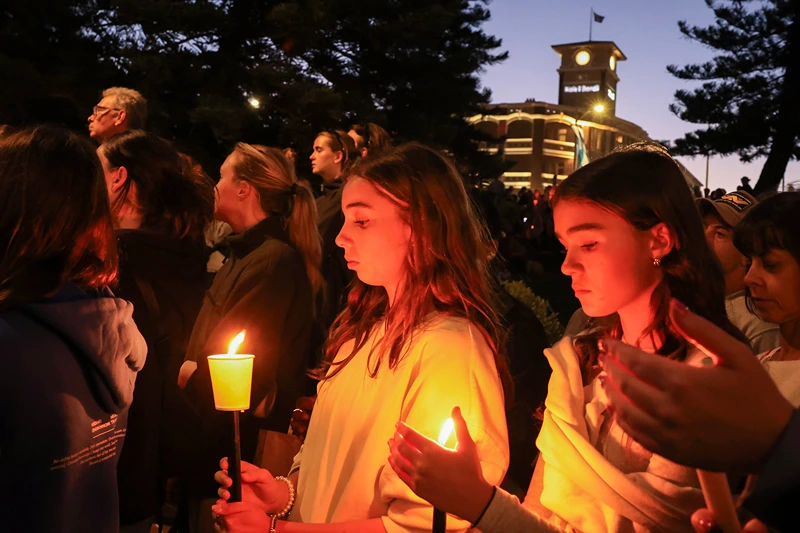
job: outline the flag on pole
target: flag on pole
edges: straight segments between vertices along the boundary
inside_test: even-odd
[[[576,125],[571,125],[576,137],[575,150],[576,157],[575,158],[576,170],[588,164],[589,160],[586,150],[585,141],[582,128]]]
[[[605,17],[600,15],[596,13],[593,13],[594,21],[594,22],[601,23],[602,23]]]

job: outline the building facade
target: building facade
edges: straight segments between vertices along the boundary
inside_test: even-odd
[[[557,104],[529,100],[523,103],[495,104],[487,105],[485,113],[469,117],[468,121],[492,137],[500,139],[497,143],[483,143],[481,149],[491,153],[500,153],[510,166],[503,176],[507,185],[540,189],[564,179],[577,168],[581,149],[590,161],[607,154],[618,147],[640,141],[651,140],[646,131],[637,125],[616,117],[617,87],[617,64],[626,59],[615,43],[590,41],[552,46],[562,59],[559,71],[559,100]],[[700,184],[683,169],[689,184]]]

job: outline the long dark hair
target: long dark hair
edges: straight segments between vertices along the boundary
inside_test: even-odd
[[[353,124],[350,129],[356,133],[360,138],[361,142],[356,141],[355,143],[358,150],[366,147],[369,151],[369,157],[373,157],[386,150],[391,148],[392,144],[392,140],[387,131],[377,124],[371,122],[363,124]]]
[[[576,171],[557,187],[553,199],[553,206],[564,200],[589,200],[620,216],[638,230],[645,231],[663,222],[675,238],[674,248],[660,260],[663,279],[653,292],[651,302],[655,318],[642,334],[650,337],[656,345],[661,342],[658,353],[683,361],[687,354],[687,344],[668,319],[668,305],[671,298],[675,298],[687,305],[690,309],[743,340],[743,335],[728,320],[724,303],[724,278],[717,260],[705,239],[702,223],[691,191],[679,167],[664,149],[653,143],[636,143],[593,162]],[[621,327],[617,316],[606,328],[575,340],[583,361],[584,379],[597,361],[597,336],[606,335],[621,338]]]
[[[213,220],[214,200],[213,184],[205,174],[190,167],[170,142],[151,133],[140,130],[131,130],[110,138],[100,149],[112,169],[125,167],[128,175],[117,201],[111,208],[116,210],[130,192],[132,185],[136,185],[137,201],[142,217],[141,228],[181,238],[187,237],[197,241],[202,241],[206,226]]]
[[[374,377],[384,362],[390,369],[397,366],[425,316],[432,311],[464,318],[477,327],[493,352],[497,370],[502,381],[507,404],[512,403],[513,387],[505,355],[505,335],[497,310],[497,294],[490,275],[489,262],[492,252],[488,231],[469,200],[460,175],[451,162],[436,151],[420,144],[411,142],[369,160],[353,169],[353,175],[369,181],[399,208],[402,218],[411,228],[411,234],[406,277],[403,282],[404,289],[390,309],[387,292],[383,288],[366,285],[356,277],[352,283],[345,310],[335,319],[326,347],[326,365],[318,375],[322,376],[333,365],[329,378],[339,372],[366,343],[374,327],[384,319],[387,325],[382,343],[376,347],[380,354],[370,353],[370,373]],[[354,340],[353,350],[343,361],[332,363],[341,348],[350,340]]]
[[[93,145],[88,141],[66,130],[52,127],[35,127],[0,137],[0,274],[0,311],[5,311],[25,303],[34,302],[53,294],[66,282],[73,282],[87,289],[107,286],[115,280],[117,273],[117,251],[105,182],[100,164]]]
[[[774,249],[781,249],[787,251],[800,265],[800,192],[789,192],[775,195],[764,200],[750,209],[744,218],[736,227],[734,231],[734,244],[739,251],[748,258],[763,257]],[[748,309],[755,313],[755,309],[750,298],[749,289],[746,289]]]

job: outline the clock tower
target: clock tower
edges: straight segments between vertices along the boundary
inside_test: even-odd
[[[617,96],[617,84],[619,80],[616,69],[618,62],[627,59],[613,41],[589,41],[557,45],[552,47],[561,57],[561,64],[559,70],[559,95],[558,104],[571,106],[587,111],[599,104],[603,105],[605,115],[614,116]]]

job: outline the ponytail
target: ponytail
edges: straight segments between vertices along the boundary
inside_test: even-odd
[[[323,289],[324,281],[320,269],[322,257],[321,240],[317,225],[317,210],[315,200],[308,185],[299,181],[295,181],[292,187],[294,191],[294,200],[292,209],[287,221],[290,240],[303,256],[306,264],[306,270],[315,296]]]
[[[322,289],[324,283],[320,269],[322,256],[320,236],[317,227],[317,210],[313,195],[309,187],[297,180],[293,165],[280,150],[264,146],[238,143],[234,149],[234,172],[237,180],[243,180],[251,184],[258,192],[262,209],[271,216],[280,216],[286,221],[290,242],[303,256],[308,277],[315,297]]]

